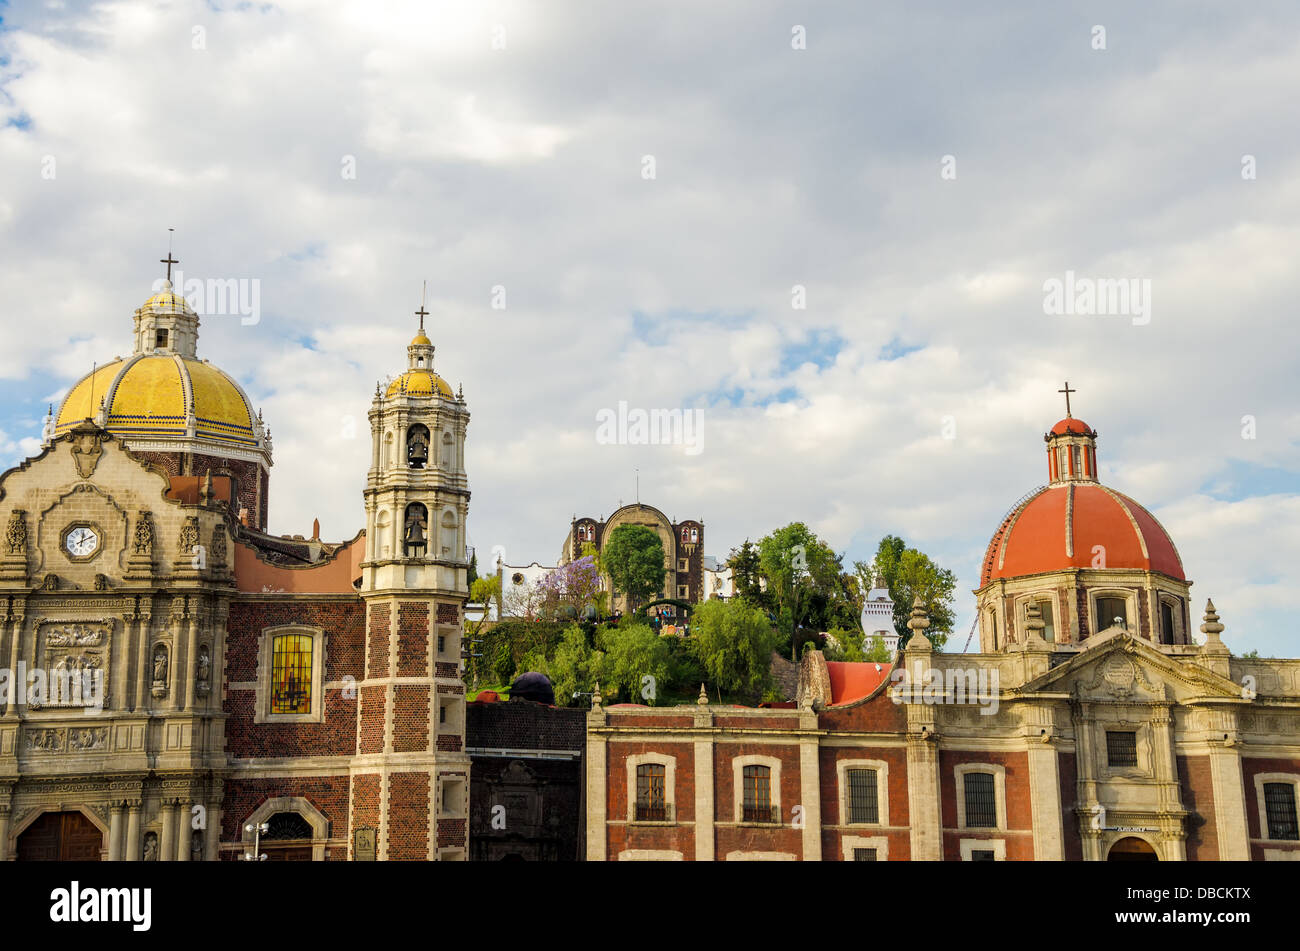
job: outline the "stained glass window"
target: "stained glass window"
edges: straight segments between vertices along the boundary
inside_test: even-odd
[[[271,712],[275,714],[303,714],[311,712],[313,637],[307,634],[282,634],[273,639],[271,683]]]

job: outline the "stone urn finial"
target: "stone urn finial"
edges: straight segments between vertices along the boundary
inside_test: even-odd
[[[1219,616],[1211,600],[1207,599],[1204,622],[1199,628],[1206,636],[1205,644],[1202,646],[1202,650],[1219,653],[1227,653],[1228,651],[1221,639],[1220,635],[1226,627],[1219,621]]]
[[[932,644],[924,632],[930,626],[931,622],[925,609],[921,597],[915,597],[910,619],[907,623],[907,627],[912,633],[906,645],[906,650],[911,651],[919,650],[924,651],[932,649]]]
[[[706,706],[709,704],[709,698],[703,681],[700,686],[700,690],[697,699],[697,705]]]
[[[598,681],[593,685],[592,702],[593,709],[599,707],[603,704],[603,699]]]

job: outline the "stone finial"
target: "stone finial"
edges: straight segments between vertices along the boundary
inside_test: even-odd
[[[1046,625],[1042,617],[1041,609],[1037,602],[1030,601],[1026,607],[1026,621],[1025,626],[1027,634],[1026,641],[1042,641]]]
[[[598,681],[593,685],[592,702],[593,708],[599,707],[603,704],[603,699]]]
[[[1204,622],[1199,628],[1206,636],[1206,641],[1202,647],[1202,651],[1210,651],[1218,653],[1227,653],[1227,649],[1220,637],[1221,632],[1225,629],[1213,604],[1212,600],[1208,598],[1204,618]]]
[[[214,497],[214,490],[211,470],[208,469],[203,484],[200,491],[200,503],[205,506],[211,505]]]
[[[709,698],[703,681],[700,686],[699,694],[696,701],[698,705],[705,706],[709,704]]]
[[[930,620],[920,597],[916,595],[907,628],[912,632],[905,649],[911,651],[917,650],[924,651],[932,650],[932,644],[924,632],[931,624]]]

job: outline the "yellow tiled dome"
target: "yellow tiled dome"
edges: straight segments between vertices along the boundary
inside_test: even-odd
[[[170,281],[165,281],[163,285],[163,290],[149,297],[139,310],[160,314],[182,314],[198,316],[183,296],[174,292]]]
[[[453,393],[449,385],[439,376],[431,371],[419,369],[413,369],[407,371],[392,381],[385,394],[390,397],[397,395],[406,395],[420,397],[432,397],[436,394],[449,398],[453,398]]]
[[[56,416],[56,433],[62,434],[85,418],[94,418],[102,403],[107,409],[106,428],[116,435],[129,438],[186,437],[189,420],[192,416],[195,438],[249,448],[257,447],[253,413],[244,392],[233,379],[209,364],[170,353],[142,354],[125,361],[118,360],[96,370],[73,386]],[[169,295],[155,295],[151,302]]]

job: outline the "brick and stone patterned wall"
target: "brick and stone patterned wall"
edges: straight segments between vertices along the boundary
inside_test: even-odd
[[[1186,825],[1187,833],[1184,841],[1187,861],[1208,860],[1218,860],[1218,842],[1215,818],[1211,766],[1209,756],[1177,756],[1176,761],[1183,806],[1190,814]]]
[[[819,748],[820,802],[822,829],[822,859],[828,861],[843,859],[842,839],[846,836],[885,837],[888,841],[888,857],[890,861],[905,860],[910,857],[909,805],[906,750],[898,747],[873,748],[868,746],[828,747]],[[888,826],[840,826],[840,800],[848,793],[839,786],[839,761],[864,760],[883,761],[887,766],[887,788],[878,789],[881,819],[888,817]]]
[[[719,823],[736,823],[740,817],[736,816],[733,798],[733,760],[739,756],[759,755],[777,758],[781,763],[780,796],[781,815],[779,824],[727,827],[720,825],[715,828],[716,857],[720,860],[733,851],[773,851],[793,854],[798,859],[802,858],[802,830],[792,827],[792,808],[802,804],[799,749],[796,743],[785,745],[749,742],[717,742],[714,747],[714,782],[715,820]]]
[[[367,646],[367,667],[366,676],[380,678],[389,676],[389,666],[388,661],[391,618],[391,610],[389,604],[370,604],[369,611]]]
[[[467,820],[463,818],[438,818],[437,823],[437,848],[443,848],[456,847],[465,848],[467,844]]]
[[[242,843],[242,828],[255,811],[269,799],[284,797],[304,798],[330,821],[329,835],[333,839],[346,839],[348,825],[349,776],[340,776],[251,779],[236,778],[224,780],[221,820],[221,843],[226,844]],[[329,860],[333,861],[346,860],[346,846],[330,848]],[[223,858],[237,860],[242,852],[223,852]]]
[[[401,602],[398,606],[398,640],[396,664],[396,675],[403,677],[429,677],[429,605],[424,602]]]
[[[225,725],[227,754],[235,758],[304,755],[349,755],[355,752],[356,699],[337,686],[332,689],[326,685],[361,676],[360,657],[365,608],[361,601],[313,600],[308,596],[298,596],[282,601],[233,601],[227,622],[224,677],[226,688],[223,707],[229,718]],[[323,685],[324,718],[320,723],[255,723],[257,667],[265,629],[294,624],[325,630]]]
[[[430,775],[424,772],[398,772],[389,775],[388,827],[388,859],[394,861],[422,861],[428,858],[428,842]]]
[[[377,774],[359,774],[352,777],[351,814],[351,824],[349,835],[356,829],[365,828],[374,829],[377,836],[380,823],[380,803],[381,777]]]
[[[1007,861],[1034,859],[1028,758],[1025,752],[958,751],[940,750],[939,759],[944,861],[960,861],[960,840],[976,838],[1001,839],[1005,841]],[[963,794],[953,773],[957,765],[985,763],[1003,766],[1005,771],[1005,798],[1006,829],[959,829],[956,797]]]
[[[427,751],[429,747],[430,709],[430,689],[427,685],[399,684],[394,687],[393,752],[406,752]]]
[[[386,698],[387,688],[383,685],[366,685],[359,689],[361,709],[357,725],[357,752],[361,754],[383,753],[384,749]]]
[[[890,698],[888,685],[882,693],[864,702],[846,707],[823,711],[819,716],[820,729],[836,732],[880,732],[904,734],[907,730],[907,716],[905,706],[895,702]]]

